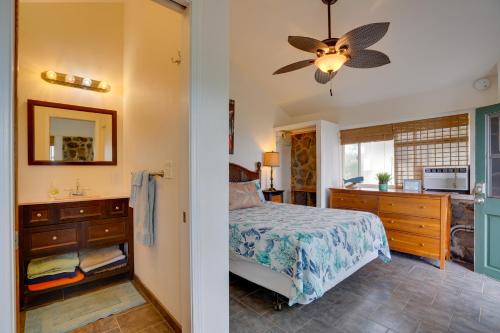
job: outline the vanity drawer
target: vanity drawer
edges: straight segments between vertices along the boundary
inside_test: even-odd
[[[440,220],[407,216],[394,214],[381,213],[380,217],[386,229],[404,231],[409,233],[422,235],[431,237],[440,238]]]
[[[112,217],[123,217],[128,216],[128,203],[129,203],[128,199],[115,199],[111,200],[108,200],[107,203],[106,207],[107,211],[107,216]]]
[[[392,250],[428,257],[435,258],[439,258],[440,250],[440,239],[431,238],[409,234],[402,232],[391,230],[386,230],[388,240],[391,251]]]
[[[66,204],[59,208],[59,220],[62,222],[74,221],[92,219],[97,219],[103,217],[103,211],[102,206],[100,201],[91,201],[87,202],[80,202],[76,204]]]
[[[88,246],[99,244],[112,243],[124,242],[127,238],[127,222],[119,219],[114,221],[106,222],[98,221],[100,222],[89,223],[87,229],[87,233],[86,238]]]
[[[56,223],[49,205],[35,205],[31,206],[23,206],[22,216],[23,222],[25,226],[36,226]]]
[[[49,230],[46,229],[37,231],[30,231],[29,238],[29,247],[26,249],[29,255],[49,254],[78,248],[80,238],[79,235],[79,231],[78,227],[72,225],[64,228],[56,228]]]

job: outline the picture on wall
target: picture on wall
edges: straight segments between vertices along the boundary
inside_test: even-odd
[[[231,99],[229,102],[229,150],[229,154],[234,154],[234,136],[235,116],[235,101]]]

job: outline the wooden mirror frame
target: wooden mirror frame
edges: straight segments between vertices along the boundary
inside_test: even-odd
[[[28,132],[28,165],[76,165],[80,166],[84,165],[95,166],[104,166],[117,165],[117,112],[113,110],[95,108],[57,103],[34,100],[28,99]],[[35,106],[39,106],[71,110],[94,113],[107,114],[111,115],[112,119],[112,161],[94,161],[90,162],[82,161],[71,162],[59,161],[35,160],[35,139],[34,141],[35,133],[35,128],[34,124],[35,118]]]

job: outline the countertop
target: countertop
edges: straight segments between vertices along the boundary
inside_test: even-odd
[[[441,196],[439,197],[446,196],[451,196],[451,199],[473,201],[475,196],[468,194],[461,194],[449,192],[425,191],[414,192],[410,191],[405,191],[401,189],[390,189],[387,191],[381,191],[377,188],[373,187],[361,187],[359,188],[331,188],[337,190],[368,192],[375,192],[383,194],[389,194],[387,195],[393,194],[416,195],[420,195]]]
[[[106,195],[108,196],[91,195],[79,197],[78,196],[70,197],[57,197],[53,199],[52,198],[48,198],[42,201],[30,201],[18,202],[18,206],[32,205],[43,204],[67,203],[72,202],[91,201],[100,200],[105,200],[118,199],[129,198],[128,194],[123,195]]]

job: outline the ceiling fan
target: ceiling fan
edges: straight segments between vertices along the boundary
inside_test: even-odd
[[[374,44],[384,37],[389,27],[389,22],[374,23],[362,26],[350,31],[339,38],[332,38],[331,31],[331,5],[335,4],[338,0],[322,0],[322,2],[328,6],[328,38],[322,41],[310,37],[294,36],[288,36],[288,42],[293,46],[304,51],[316,54],[316,59],[303,60],[283,67],[274,72],[273,75],[286,73],[310,66],[314,64],[317,68],[315,75],[315,79],[318,83],[325,84],[332,80],[340,68],[344,65],[354,68],[370,68],[382,66],[390,63],[389,57],[384,53],[366,48]]]

